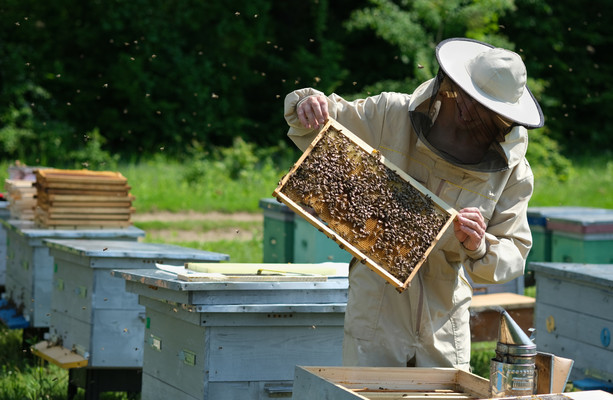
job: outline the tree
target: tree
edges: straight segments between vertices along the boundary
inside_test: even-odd
[[[575,1],[564,0],[553,2],[549,0],[517,0],[517,10],[515,14],[504,19],[505,31],[520,46],[530,72],[546,81],[541,101],[549,134],[560,143],[564,152],[569,155],[596,152],[613,151],[613,122],[608,114],[613,95],[611,80],[613,72],[613,55],[609,50],[613,45],[609,29],[613,23],[613,14],[607,11],[610,5],[607,0],[598,0],[579,4]]]

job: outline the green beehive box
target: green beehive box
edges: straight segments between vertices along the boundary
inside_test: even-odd
[[[263,263],[289,263],[294,262],[294,217],[295,213],[286,205],[279,202],[274,198],[260,199],[259,206],[263,211],[264,216],[263,227]]]
[[[551,231],[552,251],[551,262],[580,263],[613,263],[613,209],[606,212],[591,214],[582,213],[551,217],[547,222],[547,229]]]
[[[352,257],[350,253],[340,248],[338,244],[316,228],[307,221],[301,218],[296,218],[294,222],[295,227],[294,236],[294,262],[301,263],[343,262],[350,262]]]
[[[562,206],[560,207],[529,207],[527,213],[528,221],[532,235],[532,247],[528,256],[526,266],[531,262],[547,262],[552,261],[552,231],[546,227],[548,219],[570,215],[578,215],[605,214],[611,211],[606,209],[584,207]]]

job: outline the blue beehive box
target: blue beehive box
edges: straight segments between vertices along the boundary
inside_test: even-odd
[[[54,261],[54,267],[49,336],[49,343],[61,343],[62,347],[73,350],[88,360],[87,367],[110,367],[119,368],[142,367],[143,339],[145,324],[145,308],[138,304],[138,296],[125,290],[125,281],[111,276],[111,270],[118,268],[131,269],[156,268],[157,264],[182,266],[187,262],[218,262],[228,260],[229,255],[187,248],[175,245],[135,242],[96,240],[45,240]]]
[[[6,269],[7,247],[7,241],[6,230],[4,225],[0,224],[0,291],[3,291],[4,289],[6,278]],[[0,219],[5,220],[9,218],[10,213],[7,208],[8,202],[4,201],[0,201]]]
[[[7,269],[5,289],[3,299],[17,311],[16,316],[5,322],[10,328],[48,328],[49,322],[53,269],[53,259],[49,252],[49,248],[42,242],[46,239],[83,239],[118,240],[134,242],[146,235],[144,231],[135,227],[112,229],[55,229],[41,228],[31,221],[21,220],[7,220],[1,221],[6,231],[7,239]]]

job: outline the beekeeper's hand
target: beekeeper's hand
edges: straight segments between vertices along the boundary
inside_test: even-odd
[[[307,128],[314,128],[324,124],[327,120],[329,116],[327,98],[323,95],[311,95],[298,102],[296,111],[299,119],[303,126]]]
[[[484,239],[487,226],[481,213],[478,208],[470,207],[459,210],[457,217],[454,220],[454,232],[456,237],[466,249],[473,251],[478,249]]]

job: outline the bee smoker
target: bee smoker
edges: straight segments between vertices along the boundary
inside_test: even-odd
[[[533,395],[535,391],[535,376],[536,346],[506,311],[502,310],[500,316],[499,337],[496,348],[496,357],[491,360],[490,367],[490,394],[492,398]]]

